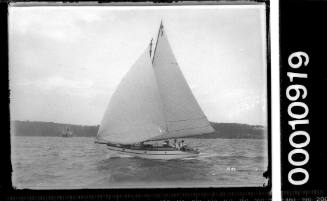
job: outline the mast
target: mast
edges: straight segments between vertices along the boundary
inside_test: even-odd
[[[156,41],[156,45],[154,51],[153,52],[152,63],[152,65],[154,61],[154,57],[157,47],[159,36],[162,31],[163,26],[162,19],[160,25],[158,32]]]
[[[160,33],[162,36],[163,32],[163,27],[162,18],[161,20],[157,36],[155,48],[152,55],[153,55],[152,58],[152,65],[154,61],[154,58],[158,44]],[[165,118],[165,130],[168,134],[169,132],[169,128],[167,122],[167,118],[165,112],[163,113],[165,114],[163,114]],[[163,96],[160,91],[159,89],[159,93],[162,100],[164,98],[161,96]],[[159,85],[157,77],[156,78],[157,84]],[[164,103],[164,102],[162,102],[162,103],[165,108]],[[151,46],[152,44],[152,39],[151,41]],[[151,59],[151,55],[150,53],[150,57]]]

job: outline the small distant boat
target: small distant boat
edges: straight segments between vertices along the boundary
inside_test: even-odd
[[[67,128],[66,126],[66,129],[64,129],[61,136],[64,137],[73,137],[73,133],[68,126]]]
[[[177,146],[170,145],[168,140],[173,139],[184,138],[196,135],[215,132],[207,119],[196,100],[181,71],[169,44],[162,21],[159,28],[155,49],[152,55],[152,39],[150,44],[127,73],[118,86],[111,99],[102,120],[95,143],[105,144],[109,150],[138,157],[150,159],[177,159],[197,156],[199,151],[185,145]],[[165,139],[166,143],[159,143]]]

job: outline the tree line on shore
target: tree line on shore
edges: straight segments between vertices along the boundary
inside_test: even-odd
[[[63,133],[64,129],[69,128],[73,133],[75,137],[95,137],[99,129],[99,125],[92,126],[80,125],[66,124],[50,122],[30,121],[12,121],[11,124],[12,133],[16,136],[37,136],[58,137]],[[253,125],[234,123],[218,123],[210,122],[215,131],[214,133],[205,134],[192,137],[192,138],[211,139],[219,138],[232,139],[266,139],[267,135],[267,131],[266,127],[258,125]]]

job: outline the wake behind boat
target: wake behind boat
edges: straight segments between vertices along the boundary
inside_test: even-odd
[[[110,101],[101,123],[97,136],[96,143],[106,144],[108,149],[114,151],[138,157],[153,159],[176,159],[196,156],[199,152],[185,145],[179,146],[173,146],[166,142],[163,145],[160,141],[165,140],[189,137],[196,135],[214,132],[214,131],[196,100],[181,71],[169,44],[162,22],[161,22],[157,38],[156,45],[152,55],[152,42],[127,73],[118,86]]]

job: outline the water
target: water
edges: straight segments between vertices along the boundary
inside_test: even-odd
[[[266,181],[261,174],[268,168],[266,140],[234,139],[189,139],[185,140],[186,144],[192,147],[200,149],[201,153],[198,157],[194,158],[164,161],[165,160],[155,160],[143,159],[116,154],[106,149],[105,145],[95,144],[93,138],[81,137],[66,138],[60,137],[12,137],[12,146],[13,184],[16,188],[45,189],[114,188],[139,188],[149,187],[153,188],[168,187],[223,187],[262,186]]]

